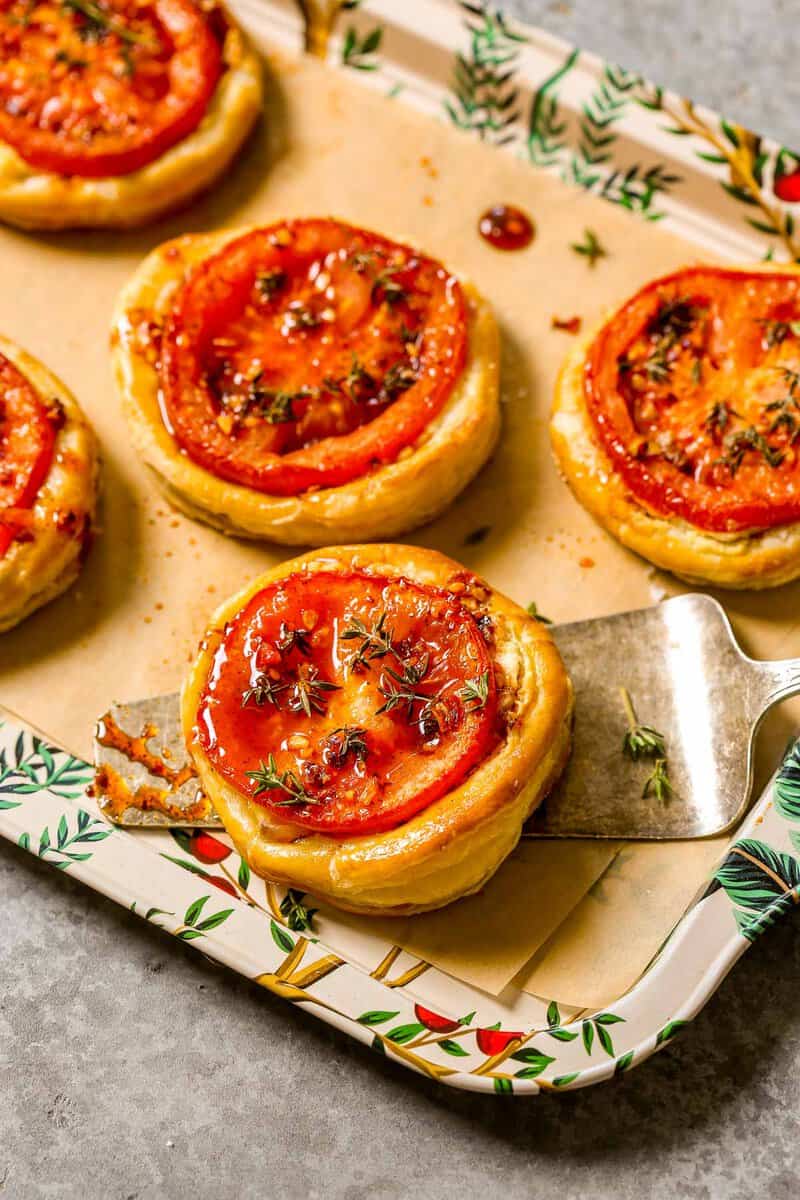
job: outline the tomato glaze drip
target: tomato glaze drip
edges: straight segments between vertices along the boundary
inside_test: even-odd
[[[56,433],[63,423],[63,412],[58,401],[45,402],[30,382],[8,358],[0,353],[0,556],[4,556],[14,539],[22,541],[30,538],[31,510],[41,486],[51,466]]]
[[[150,163],[198,127],[222,71],[220,42],[208,19],[190,0],[8,0],[0,7],[0,134],[30,166],[57,174],[99,178],[127,174]]]
[[[199,265],[178,292],[164,330],[161,349],[162,408],[166,425],[190,458],[219,477],[274,495],[295,495],[313,488],[339,486],[393,460],[419,437],[447,401],[465,363],[467,348],[467,316],[460,284],[437,262],[377,235],[330,220],[299,220],[242,235]]]
[[[793,273],[751,273],[712,268],[687,269],[650,284],[632,298],[602,330],[589,351],[584,378],[586,405],[602,444],[633,496],[655,512],[682,518],[702,530],[730,533],[771,528],[800,519],[800,277]]]
[[[532,220],[522,209],[510,205],[500,204],[492,207],[482,214],[478,227],[481,237],[496,249],[507,251],[524,249],[533,241],[535,231]]]
[[[373,833],[397,827],[454,788],[493,749],[499,737],[496,687],[492,660],[475,618],[454,596],[440,589],[355,571],[340,573],[321,572],[292,575],[261,590],[225,628],[198,707],[197,737],[213,765],[235,787],[270,810],[273,817],[299,829],[343,836]]]

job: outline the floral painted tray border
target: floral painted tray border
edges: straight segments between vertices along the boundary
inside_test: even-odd
[[[681,235],[718,254],[743,260],[800,258],[800,155],[633,73],[505,16],[497,5],[476,0],[422,0],[401,4],[394,0],[319,0],[318,9],[339,10],[329,42],[327,62],[352,72],[370,86],[450,122],[461,129],[628,210],[649,221],[662,221]],[[297,49],[302,40],[302,24],[296,0],[232,0],[243,22],[264,38]]]
[[[156,850],[146,834],[133,835],[109,825],[84,807],[84,790],[92,777],[92,768],[6,715],[0,726],[0,835],[140,915],[184,942],[196,942],[203,952],[291,1002],[311,1008],[322,1019],[422,1074],[453,1086],[505,1095],[581,1087],[624,1072],[663,1046],[691,1020],[750,942],[800,900],[800,741],[796,744],[712,878],[704,897],[688,912],[641,981],[609,1010],[584,1015],[578,1020],[563,1020],[556,1002],[549,1003],[542,1025],[522,1030],[482,1023],[481,1008],[488,998],[476,990],[469,1015],[430,1010],[416,1001],[410,986],[427,966],[394,946],[370,971],[345,961],[313,935],[304,896],[267,887],[263,906],[251,894],[249,869],[228,847],[205,832],[190,865]]]

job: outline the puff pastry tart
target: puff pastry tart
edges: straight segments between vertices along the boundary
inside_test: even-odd
[[[800,577],[800,271],[793,267],[720,268],[699,266],[682,270],[645,286],[570,354],[558,380],[550,429],[556,457],[576,496],[618,540],[658,566],[692,582],[735,588],[765,588]]]
[[[226,532],[292,544],[315,544],[394,536],[438,515],[476,473],[493,449],[499,430],[497,325],[487,302],[433,259],[379,235],[329,219],[298,219],[264,228],[185,237],[162,246],[146,259],[120,297],[112,340],[115,371],[135,443],[176,506]]]
[[[96,497],[98,469],[95,438],[73,396],[40,362],[0,336],[0,632],[11,628],[39,607],[65,590],[77,577],[88,544]]]
[[[182,204],[221,175],[247,135],[260,109],[262,89],[260,63],[241,32],[219,5],[188,0],[4,0],[0,8],[0,219],[27,229],[135,226]]]
[[[341,908],[369,914],[406,914],[439,907],[480,888],[517,844],[523,823],[557,779],[569,751],[572,691],[562,663],[546,628],[474,575],[436,552],[396,544],[330,548],[286,562],[255,581],[217,611],[183,691],[182,714],[185,738],[202,783],[239,850],[257,874],[307,890]]]

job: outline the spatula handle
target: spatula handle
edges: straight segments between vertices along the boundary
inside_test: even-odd
[[[758,663],[761,686],[757,704],[761,714],[776,703],[800,693],[800,658],[771,661],[762,661]]]

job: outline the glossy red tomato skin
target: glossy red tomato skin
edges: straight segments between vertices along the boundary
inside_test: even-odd
[[[32,507],[52,464],[56,433],[61,417],[60,409],[44,402],[30,382],[8,358],[0,353],[0,556],[5,555],[16,536],[24,534],[23,516]]]
[[[379,235],[329,219],[300,219],[243,234],[194,269],[174,300],[161,345],[161,385],[166,426],[190,458],[218,477],[272,495],[299,495],[313,489],[341,486],[393,461],[420,436],[447,401],[465,365],[467,352],[467,309],[459,283],[434,260]],[[301,411],[299,422],[274,423],[249,417],[231,433],[222,418],[229,415],[208,381],[220,374],[216,345],[233,342],[231,353],[239,368],[237,379],[255,362],[273,390],[302,397],[304,392],[322,393],[294,402]],[[352,404],[345,379],[348,367],[366,357],[378,360],[374,382],[385,383],[393,368],[415,362],[415,381],[390,401]],[[378,282],[380,268],[400,260],[405,299],[389,304]],[[286,314],[298,306],[309,310],[312,304],[326,317],[307,330],[287,329]],[[287,281],[261,314],[256,281],[272,272]],[[418,361],[399,335],[408,321],[422,340]],[[326,429],[319,414],[346,407],[341,428]],[[329,272],[337,273],[338,287],[329,288],[321,301],[314,280]],[[371,255],[376,263],[370,274],[350,262]],[[360,281],[366,300],[353,301]],[[334,376],[338,394],[324,390]],[[310,436],[302,435],[311,413]]]
[[[110,23],[103,37],[88,39],[80,35],[88,23],[82,13],[40,0],[34,6],[26,33],[14,41],[13,4],[4,18],[0,12],[0,102],[0,136],[33,168],[67,177],[103,179],[127,175],[149,165],[195,130],[204,117],[222,71],[222,48],[209,20],[191,0],[154,0],[143,25],[141,7],[124,0],[102,0],[92,6]],[[156,71],[159,84],[148,89],[147,77]],[[33,38],[38,38],[40,60],[33,58]],[[65,68],[63,60],[83,65]]]
[[[764,402],[759,405],[756,389],[753,413],[736,414],[735,425],[742,430],[759,422],[766,432],[772,423],[766,407],[779,383],[779,373],[770,365],[776,349],[766,350],[764,330],[774,313],[792,325],[795,312],[800,320],[800,281],[796,273],[761,273],[703,267],[686,269],[644,286],[602,329],[587,353],[583,384],[587,409],[601,444],[633,496],[655,512],[682,519],[709,532],[733,533],[772,528],[800,520],[800,461],[791,440],[777,434],[784,457],[779,467],[769,468],[755,455],[749,455],[736,473],[724,468],[725,438],[711,436],[706,425],[716,394],[709,389],[718,378],[717,366],[720,359],[729,366],[736,386],[731,409],[738,403],[741,382],[751,371],[764,374]],[[629,349],[640,341],[662,305],[681,296],[707,308],[711,354],[700,356],[703,372],[694,397],[687,388],[675,385],[662,410],[668,423],[688,410],[686,431],[703,450],[698,465],[690,472],[657,457],[641,457],[634,448],[646,440],[634,419],[619,365]],[[778,350],[780,361],[800,367],[800,343],[793,333]],[[717,355],[718,343],[726,349]]]
[[[460,783],[493,750],[499,738],[496,687],[492,660],[476,622],[454,597],[440,589],[355,571],[332,573],[322,571],[286,577],[258,593],[226,627],[200,700],[196,721],[198,741],[214,767],[228,782],[266,808],[280,823],[341,838],[380,833],[404,823]],[[420,687],[430,697],[440,696],[435,730],[420,723],[421,702],[411,713],[404,704],[383,714],[388,665],[401,666],[394,656],[353,667],[357,643],[340,636],[356,614],[373,625],[380,611],[387,614],[385,625],[409,663],[426,664]],[[290,771],[310,799],[287,804],[288,791],[278,788],[259,790],[256,773],[273,755],[280,775]],[[363,757],[353,754],[338,762],[332,752],[331,736],[357,721],[366,747]],[[311,714],[292,706],[297,678],[310,672],[331,687],[319,695]],[[460,689],[471,679],[485,678],[485,702],[479,709],[461,699]],[[256,680],[268,674],[275,685],[277,701],[255,702],[248,694]],[[309,620],[303,644],[283,652],[276,645]]]

